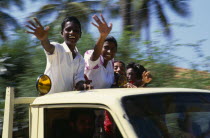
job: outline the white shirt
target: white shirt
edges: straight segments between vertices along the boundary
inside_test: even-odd
[[[54,93],[58,92],[69,91],[74,90],[76,83],[82,80],[84,81],[84,71],[85,63],[83,58],[75,48],[76,53],[76,57],[73,59],[72,53],[68,47],[65,42],[61,44],[54,42],[50,43],[55,46],[55,49],[53,54],[49,54],[45,51],[47,59],[47,63],[46,68],[44,73],[50,77],[52,84],[52,85],[51,89],[49,93]]]
[[[110,88],[114,81],[114,60],[109,61],[105,69],[104,65],[103,67],[104,60],[102,56],[101,56],[95,61],[91,61],[90,58],[93,52],[93,50],[90,50],[86,51],[84,56],[85,62],[85,74],[88,78],[89,80],[93,80],[92,81],[91,85],[93,85],[95,89],[104,88]]]

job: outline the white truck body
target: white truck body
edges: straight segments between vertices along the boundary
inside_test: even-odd
[[[122,98],[131,96],[152,95],[157,94],[180,93],[205,93],[210,94],[210,91],[206,90],[193,89],[179,88],[126,88],[104,89],[97,89],[86,91],[81,91],[61,92],[53,94],[48,94],[43,96],[37,97],[30,97],[14,98],[14,88],[8,87],[6,90],[5,106],[3,128],[3,138],[12,138],[13,124],[13,116],[14,104],[30,104],[29,117],[29,134],[30,138],[44,138],[46,133],[45,114],[45,109],[76,108],[90,108],[106,110],[110,113],[114,120],[122,136],[126,138],[133,138],[138,137],[134,129],[134,128],[130,122],[126,112],[122,104]],[[56,116],[56,113],[53,114]]]

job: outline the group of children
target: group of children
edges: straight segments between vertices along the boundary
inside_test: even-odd
[[[100,19],[96,14],[92,18],[96,21],[91,23],[98,29],[100,35],[97,41],[93,50],[89,50],[85,52],[84,58],[78,51],[76,45],[82,34],[80,21],[76,17],[72,16],[68,17],[64,19],[61,25],[61,35],[65,41],[61,44],[54,42],[50,42],[48,38],[49,27],[44,28],[38,20],[34,17],[34,22],[30,20],[27,22],[30,24],[25,26],[31,30],[25,32],[35,35],[40,41],[44,49],[47,59],[47,63],[46,68],[44,73],[50,77],[53,85],[49,93],[52,93],[75,90],[83,90],[104,88],[119,87],[116,82],[117,78],[119,82],[120,78],[124,78],[118,76],[124,76],[125,80],[120,87],[129,88],[143,87],[152,80],[152,78],[149,71],[139,64],[131,63],[126,66],[122,61],[114,61],[114,58],[117,51],[117,42],[115,38],[111,36],[108,36],[112,29],[112,25],[110,22],[109,26],[102,15],[100,15]]]
[[[125,63],[121,61],[114,61],[114,65],[115,79],[116,80],[118,81],[117,85],[118,87],[120,86],[124,88],[133,88],[142,87],[146,87],[149,82],[151,82],[152,78],[152,77],[149,71],[148,71],[141,65],[134,62],[128,63],[126,67],[125,64]],[[123,83],[123,79],[125,80]],[[122,77],[123,75],[124,77],[124,78]]]

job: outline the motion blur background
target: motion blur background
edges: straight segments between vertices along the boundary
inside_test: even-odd
[[[27,20],[37,17],[44,26],[50,26],[49,40],[61,42],[63,41],[60,35],[60,25],[63,19],[67,16],[77,16],[82,24],[82,36],[77,46],[82,56],[86,50],[93,48],[94,44],[97,39],[99,34],[96,28],[89,23],[92,21],[92,15],[102,13],[108,22],[113,22],[113,29],[111,33],[117,39],[119,46],[117,54],[115,59],[124,61],[126,64],[133,61],[143,65],[153,74],[153,80],[149,87],[183,87],[205,89],[210,89],[210,41],[209,39],[210,35],[209,28],[210,20],[208,16],[210,0],[204,0],[200,1],[196,0],[102,0],[91,0],[87,1],[81,0],[20,0],[1,0],[0,3],[0,92],[0,135],[1,137],[2,126],[5,91],[7,86],[15,86],[15,96],[37,96],[38,94],[35,87],[35,83],[38,76],[44,72],[46,61],[44,53],[39,41],[32,35],[24,33],[26,29],[25,25]],[[25,106],[19,106],[15,108],[15,120],[14,127],[15,137],[26,137],[23,132],[27,127],[27,112]]]

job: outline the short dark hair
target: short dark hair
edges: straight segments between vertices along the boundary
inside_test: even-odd
[[[113,42],[116,46],[117,49],[118,45],[116,39],[112,36],[108,36],[105,40],[104,42],[108,41],[109,42]]]
[[[120,60],[115,60],[114,63],[117,63],[118,62],[122,64],[125,69],[126,67],[126,66],[124,62]]]
[[[129,70],[127,69],[132,68],[136,74],[137,78],[138,79],[142,79],[142,75],[144,71],[148,71],[144,68],[145,67],[139,64],[134,62],[131,62],[127,64],[126,69]]]
[[[71,22],[75,23],[79,25],[80,30],[81,32],[81,24],[79,20],[78,21],[77,17],[73,16],[70,16],[66,17],[63,21],[61,25],[61,31],[62,33],[65,26],[66,22]]]

